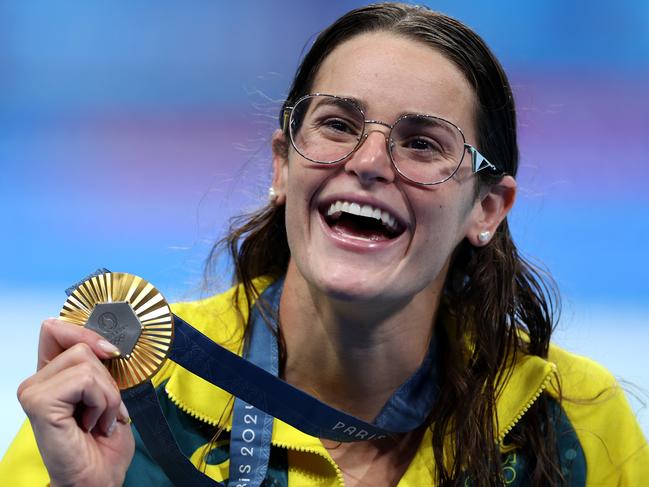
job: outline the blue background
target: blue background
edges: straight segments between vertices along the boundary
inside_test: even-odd
[[[99,266],[137,274],[155,283],[171,301],[207,294],[201,282],[202,265],[212,242],[224,232],[229,217],[264,203],[269,179],[268,138],[277,125],[276,116],[300,57],[316,33],[359,2],[291,1],[284,2],[142,1],[91,2],[78,0],[59,2],[7,0],[0,2],[0,283],[2,353],[0,357],[0,455],[24,418],[14,394],[19,382],[34,371],[38,329],[43,318],[58,314],[66,287]],[[514,236],[524,254],[550,268],[564,295],[564,311],[556,337],[560,344],[601,361],[625,382],[646,432],[649,418],[641,403],[649,388],[649,257],[649,202],[647,176],[649,144],[649,1],[571,2],[555,1],[430,2],[430,6],[463,20],[484,37],[509,72],[518,104],[521,153],[520,195],[511,217]],[[228,282],[225,271],[216,289]]]

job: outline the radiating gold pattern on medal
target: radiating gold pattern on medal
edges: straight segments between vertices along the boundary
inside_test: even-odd
[[[152,285],[140,277],[125,273],[105,273],[86,280],[75,289],[64,304],[60,314],[62,320],[82,326],[86,324],[95,306],[101,303],[128,302],[142,325],[141,333],[130,354],[103,361],[120,389],[127,389],[147,380],[161,368],[169,352],[173,338],[173,320],[170,308],[161,293]]]

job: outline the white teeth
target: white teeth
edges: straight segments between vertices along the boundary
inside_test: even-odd
[[[380,214],[380,218],[384,225],[388,226],[390,228],[395,229],[396,227],[396,223],[394,218],[388,213],[384,211]]]
[[[366,204],[361,207],[361,204],[339,200],[331,204],[327,212],[327,216],[331,216],[343,212],[359,216],[371,218],[381,221],[384,226],[393,231],[398,230],[398,225],[395,218],[386,211],[384,211]]]
[[[364,217],[373,217],[373,208],[369,205],[364,205],[361,207],[361,211],[360,215]]]

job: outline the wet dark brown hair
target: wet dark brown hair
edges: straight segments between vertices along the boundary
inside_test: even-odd
[[[446,322],[439,332],[442,370],[440,394],[430,418],[434,457],[439,485],[464,485],[468,476],[471,486],[503,485],[495,415],[496,399],[507,378],[505,362],[518,352],[546,357],[556,312],[557,296],[547,278],[519,255],[505,219],[488,245],[476,249],[465,239],[454,252],[440,311]],[[518,167],[515,105],[509,82],[500,64],[480,37],[470,29],[456,20],[425,8],[404,4],[385,3],[359,8],[344,15],[319,35],[299,67],[280,115],[280,124],[284,107],[293,105],[298,98],[308,93],[322,62],[338,45],[362,33],[377,31],[389,32],[424,44],[446,56],[466,77],[476,94],[475,126],[478,134],[477,149],[499,167],[500,174],[478,172],[478,189],[498,183],[503,174],[516,175]],[[278,277],[286,273],[290,257],[282,206],[269,205],[254,213],[235,219],[226,238],[214,246],[208,260],[207,271],[213,266],[217,252],[226,247],[234,260],[234,284],[240,284],[250,304],[259,295],[252,279],[263,275]],[[554,436],[548,405],[542,397],[519,422],[511,438],[530,456],[532,486],[560,485],[562,481],[554,444]],[[520,340],[520,330],[527,336],[527,340]]]

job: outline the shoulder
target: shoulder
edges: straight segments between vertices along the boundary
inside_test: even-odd
[[[6,485],[2,482],[11,479],[11,485],[17,487],[25,487],[44,486],[49,485],[49,476],[41,457],[36,442],[29,420],[25,420],[18,433],[10,445],[0,463],[0,483]]]
[[[229,343],[238,344],[242,337],[242,332],[246,318],[247,306],[240,287],[234,287],[222,293],[200,300],[173,303],[171,307],[173,314],[181,318],[199,331],[215,341],[225,346]]]
[[[244,336],[245,327],[248,317],[248,303],[242,286],[234,286],[226,291],[206,298],[189,301],[177,302],[170,305],[172,313],[181,318],[209,338],[232,352],[240,354]],[[177,368],[176,364],[168,359],[162,369],[153,377],[153,382],[156,387],[171,377]],[[263,277],[254,280],[254,284],[260,292],[272,281]]]
[[[592,399],[596,396],[613,389],[619,389],[619,386],[614,376],[603,366],[597,362],[587,357],[570,352],[554,344],[551,344],[548,355],[548,360],[556,365],[558,375],[560,379],[562,393],[583,399]]]
[[[624,391],[616,379],[605,367],[591,359],[569,352],[559,346],[553,345],[549,349],[548,360],[556,365],[557,380],[552,382],[548,392],[558,400],[567,420],[574,431],[584,452],[587,469],[587,485],[640,485],[649,475],[649,447]]]
[[[196,301],[176,303],[171,306],[173,313],[215,342],[234,353],[241,354],[248,315],[248,302],[240,285],[218,295]],[[208,382],[168,359],[162,368],[151,380],[156,387],[164,385],[164,391],[175,406],[192,417],[201,419],[205,423],[227,427],[230,418],[227,413],[232,404],[232,396],[224,390]],[[265,278],[259,278],[253,282],[260,294],[272,280]]]
[[[242,338],[244,328],[248,318],[248,302],[242,285],[237,285],[222,293],[203,299],[192,301],[178,302],[171,305],[172,312],[190,324],[195,328],[210,338],[227,347],[238,345]],[[267,277],[261,277],[253,280],[253,284],[260,294],[273,280]]]

